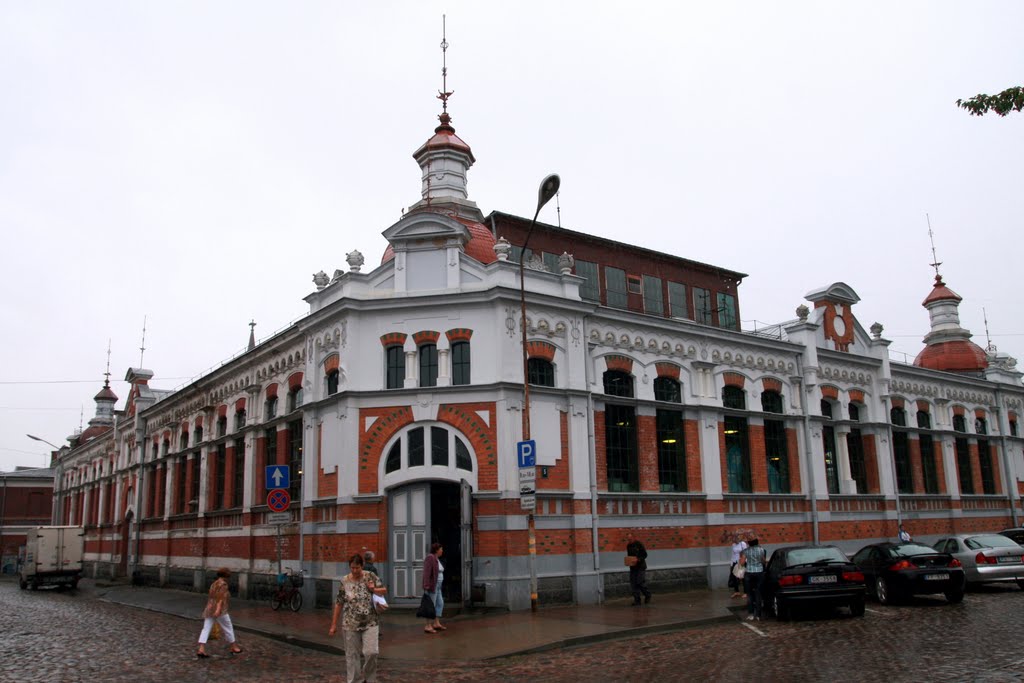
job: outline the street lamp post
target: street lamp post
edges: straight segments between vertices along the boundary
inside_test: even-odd
[[[521,338],[523,373],[522,441],[527,441],[531,439],[530,424],[530,397],[528,375],[528,358],[524,266],[527,247],[541,208],[559,191],[560,181],[558,174],[551,174],[544,179],[539,187],[537,207],[522,246],[519,262],[521,317]],[[534,514],[532,510],[528,513],[528,541],[530,580],[531,610],[536,612],[538,604],[538,588],[536,566],[536,539]]]
[[[60,450],[60,447],[57,446],[46,440],[36,436],[30,434],[26,434],[27,437],[33,440],[44,443],[50,446],[56,450]]]

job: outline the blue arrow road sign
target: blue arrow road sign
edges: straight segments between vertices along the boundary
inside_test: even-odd
[[[265,473],[266,477],[265,488],[268,490],[287,488],[290,486],[289,465],[272,465],[265,468]]]
[[[522,441],[517,443],[517,452],[518,466],[521,468],[532,467],[536,467],[536,460],[535,456],[536,446],[535,441],[534,440]]]

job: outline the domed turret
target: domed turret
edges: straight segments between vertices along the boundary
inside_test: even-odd
[[[914,365],[926,368],[951,372],[980,374],[989,366],[985,351],[971,340],[971,333],[960,325],[958,307],[962,298],[947,286],[937,272],[932,290],[921,304],[929,311],[931,330],[924,338],[925,347],[915,359]]]

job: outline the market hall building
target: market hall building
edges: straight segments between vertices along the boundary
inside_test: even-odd
[[[1024,459],[1019,426],[1024,390],[1014,359],[976,346],[958,320],[960,297],[937,276],[923,304],[931,319],[915,363],[892,362],[881,324],[865,329],[856,316],[857,293],[842,282],[811,291],[791,321],[754,332],[740,330],[739,272],[540,223],[523,251],[530,220],[496,211],[485,216],[466,192],[474,155],[443,113],[433,135],[413,153],[421,172],[421,198],[382,233],[390,243],[379,266],[368,267],[357,250],[347,254],[347,268],[315,274],[306,317],[173,393],[152,388],[153,370],[129,368],[130,393],[120,411],[108,384],[96,397],[96,416],[58,457],[54,523],[86,525],[88,571],[94,576],[132,576],[153,584],[204,590],[216,567],[229,566],[242,596],[264,597],[279,566],[305,570],[317,604],[327,605],[352,553],[372,548],[393,600],[419,599],[422,560],[432,541],[444,544],[446,599],[523,609],[531,604],[527,514],[521,507],[516,444],[522,439],[523,367],[519,309],[520,259],[524,259],[531,436],[536,442],[536,565],[540,603],[594,603],[629,592],[622,557],[629,531],[646,543],[651,586],[662,589],[724,586],[729,566],[728,537],[735,530],[755,530],[768,545],[819,541],[854,551],[866,542],[895,536],[899,520],[919,539],[957,531],[996,530],[1018,524]],[[290,524],[269,525],[265,467],[290,465]]]

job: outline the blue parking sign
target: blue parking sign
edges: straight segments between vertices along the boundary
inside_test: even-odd
[[[269,490],[288,488],[290,485],[290,471],[288,465],[271,465],[265,467],[266,473],[265,489]]]
[[[536,467],[536,445],[534,440],[522,441],[517,443],[517,452],[518,466],[521,468],[532,467]]]

